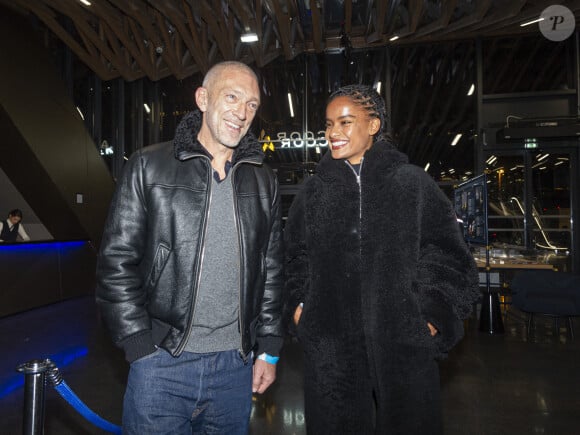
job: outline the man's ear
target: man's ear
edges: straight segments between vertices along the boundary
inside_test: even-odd
[[[373,136],[379,131],[381,124],[381,122],[379,118],[373,118],[370,120],[369,129],[369,133],[372,137]]]
[[[202,87],[198,87],[195,92],[195,101],[201,112],[205,112],[207,110],[208,100],[208,92],[206,88]]]

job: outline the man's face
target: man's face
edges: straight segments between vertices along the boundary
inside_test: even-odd
[[[199,93],[196,97],[198,105],[204,114],[204,121],[198,137],[204,146],[211,146],[206,142],[211,141],[214,146],[219,144],[231,148],[236,147],[247,132],[257,112],[260,102],[260,93],[258,84],[253,75],[243,69],[233,68],[225,68],[215,79],[208,83],[207,88],[200,88]]]
[[[13,224],[11,225],[15,225],[21,221],[21,218],[18,216],[14,216],[10,215],[9,217],[9,221]]]

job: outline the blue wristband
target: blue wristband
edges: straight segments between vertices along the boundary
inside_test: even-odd
[[[273,365],[277,363],[279,359],[279,357],[273,356],[266,353],[259,354],[257,358],[266,362]]]

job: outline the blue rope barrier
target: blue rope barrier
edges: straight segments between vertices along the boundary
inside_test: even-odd
[[[56,391],[78,412],[87,420],[94,425],[108,432],[121,435],[122,431],[122,428],[104,419],[94,412],[83,402],[76,395],[64,381],[55,387]]]
[[[78,397],[63,380],[58,368],[50,360],[46,360],[50,367],[47,373],[47,378],[59,394],[80,414],[88,421],[94,425],[108,432],[120,435],[122,434],[122,430],[120,426],[115,425],[101,417],[89,408]]]

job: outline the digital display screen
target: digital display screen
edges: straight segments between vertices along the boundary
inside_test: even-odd
[[[473,178],[461,184],[455,188],[454,195],[454,206],[457,217],[462,227],[465,240],[470,243],[481,244],[487,244],[487,201],[486,176],[484,174]]]

